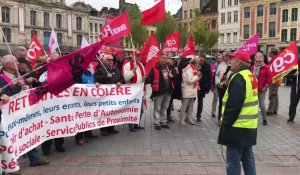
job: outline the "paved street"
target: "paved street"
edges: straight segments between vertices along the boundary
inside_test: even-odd
[[[72,175],[103,175],[109,174],[113,175],[126,174],[130,175],[135,174],[193,174],[214,175],[225,174],[225,164],[223,160],[221,146],[217,144],[217,139],[219,128],[216,124],[217,120],[210,117],[211,108],[212,94],[209,94],[204,100],[205,104],[202,121],[195,126],[180,127],[177,123],[170,124],[171,129],[158,131],[153,128],[152,115],[153,105],[151,101],[148,102],[148,109],[146,113],[145,129],[134,133],[128,131],[127,125],[118,126],[117,129],[121,131],[120,135],[115,135],[107,137],[100,136],[92,140],[88,140],[88,143],[82,146],[77,146],[74,141],[73,137],[66,139],[65,147],[67,151],[66,153],[58,153],[53,150],[50,156],[44,158],[50,161],[49,166],[28,168],[28,159],[20,158],[22,170],[21,175],[61,175],[65,174]],[[256,156],[258,175],[293,175],[300,174],[300,107],[297,111],[299,117],[295,120],[296,124],[286,125],[289,102],[290,87],[280,87],[280,109],[277,116],[273,116],[269,117],[269,126],[263,126],[260,117],[260,122],[258,130],[258,144],[253,148]],[[177,111],[180,107],[180,102],[175,100],[175,111],[171,112],[178,122],[178,113]],[[99,134],[99,130],[94,132]],[[224,152],[225,154],[225,147],[223,147]]]

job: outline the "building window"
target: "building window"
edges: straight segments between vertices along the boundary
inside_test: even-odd
[[[249,25],[244,25],[244,39],[249,39]]]
[[[281,40],[282,42],[286,42],[287,40],[287,29],[282,29],[281,34]]]
[[[96,35],[98,32],[98,25],[99,24],[95,23],[95,29]]]
[[[237,32],[233,32],[233,43],[237,43]]]
[[[35,26],[36,26],[36,18],[37,12],[32,10],[30,12],[30,25]]]
[[[190,18],[193,18],[193,9],[190,9]]]
[[[290,41],[296,41],[297,35],[297,28],[292,28],[290,32]]]
[[[10,8],[8,7],[3,7],[1,8],[2,14],[2,22],[5,23],[10,23]]]
[[[227,43],[230,44],[231,44],[231,33],[227,33]]]
[[[257,17],[263,16],[263,10],[264,6],[262,5],[258,5],[257,8]]]
[[[225,0],[222,0],[221,5],[222,8],[226,7],[225,6]]]
[[[61,33],[57,33],[57,41],[59,45],[62,45],[63,38],[63,34]]]
[[[250,7],[245,7],[244,10],[244,18],[250,18]]]
[[[81,46],[82,38],[84,36],[80,35],[77,35],[77,46]]]
[[[274,22],[270,22],[269,25],[269,37],[275,37],[275,29],[276,23]]]
[[[259,33],[259,37],[262,38],[263,28],[263,24],[261,23],[257,24],[256,25],[256,32]]]
[[[100,24],[100,32],[102,28],[102,24]]]
[[[225,13],[221,13],[221,24],[224,24],[225,22]]]
[[[228,7],[231,7],[232,3],[232,0],[228,0]]]
[[[271,3],[270,6],[270,15],[275,15],[276,14],[277,4],[275,3]]]
[[[298,15],[298,8],[293,8],[292,11],[292,16],[291,21],[297,21]]]
[[[234,5],[238,5],[239,0],[234,0]]]
[[[48,12],[44,12],[44,27],[49,27],[50,25],[50,16]]]
[[[76,30],[82,30],[82,18],[81,17],[77,17],[76,20]]]
[[[43,36],[44,34],[44,45],[43,45],[45,50],[48,50],[48,46],[50,38],[51,33],[49,32],[44,32]]]
[[[212,25],[212,29],[216,29],[217,27],[217,22],[214,18],[214,21],[213,19],[211,23]]]
[[[184,19],[187,19],[187,10],[184,10]]]
[[[56,14],[56,20],[57,28],[62,28],[62,15],[58,14]]]
[[[231,12],[228,12],[227,15],[227,23],[231,23]]]
[[[8,43],[11,43],[11,29],[9,28],[2,28],[4,35],[5,36]],[[5,38],[3,37],[2,41],[5,43]]]
[[[93,32],[93,23],[90,23],[90,32]]]
[[[282,22],[288,22],[288,9],[286,9],[282,11]]]
[[[234,22],[238,22],[238,11],[234,11]]]
[[[221,44],[224,44],[224,34],[221,34]]]

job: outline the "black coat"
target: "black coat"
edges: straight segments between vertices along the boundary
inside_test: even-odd
[[[174,96],[173,94],[174,99],[176,99],[181,100],[182,94],[181,88],[182,80],[182,70],[187,67],[188,63],[189,65],[189,60],[185,58],[181,60],[178,66],[178,73],[179,73],[176,77],[175,85]]]
[[[198,92],[198,97],[200,98],[204,98],[205,96],[205,94],[209,93],[210,89],[211,89],[211,85],[212,77],[211,68],[209,64],[205,62],[202,66],[201,64],[201,71],[202,77],[199,81],[200,86],[200,90]]]
[[[95,72],[94,76],[95,80],[95,82],[97,82],[101,84],[115,84],[119,82],[123,84],[125,83],[123,78],[119,69],[115,67],[110,68],[112,69],[107,69],[108,72],[112,74],[112,77],[110,78],[107,77],[107,73],[103,66],[99,66]]]
[[[246,95],[246,83],[242,75],[238,74],[231,80],[228,90],[228,99],[226,103],[224,114],[220,130],[218,139],[218,143],[224,145],[231,147],[238,148],[251,146],[256,145],[257,135],[257,129],[252,129],[240,128],[232,127],[235,121],[237,120],[243,105]],[[247,66],[240,69],[240,71],[244,70],[249,68]]]

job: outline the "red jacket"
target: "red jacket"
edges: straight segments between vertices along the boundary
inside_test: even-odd
[[[268,65],[264,65],[261,69],[258,77],[258,91],[262,91],[263,89],[266,85],[270,86],[272,83],[272,77],[269,66]],[[250,70],[253,74],[254,67],[253,65],[250,69]]]

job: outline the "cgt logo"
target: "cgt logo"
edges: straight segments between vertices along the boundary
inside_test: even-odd
[[[27,54],[27,58],[35,60],[33,59],[36,59],[36,50],[39,51],[41,51],[42,48],[37,45],[35,41],[33,41],[29,47]]]
[[[284,53],[276,58],[275,59],[272,64],[271,63],[270,70],[271,72],[275,72],[278,73],[283,71],[287,69],[286,66],[288,66],[288,65],[293,63],[294,62],[296,57],[294,53],[289,51],[285,53]]]
[[[149,54],[148,52],[146,63],[150,61],[152,58],[156,57],[159,52],[159,48],[156,46],[151,46],[150,50],[149,48]]]
[[[170,39],[172,40],[167,40],[166,42],[166,46],[171,47],[175,45],[176,44],[176,40],[174,39]]]

